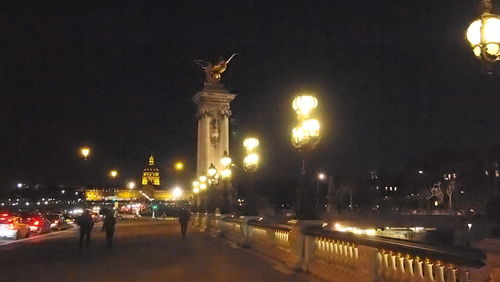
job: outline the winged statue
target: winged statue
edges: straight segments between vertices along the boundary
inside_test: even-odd
[[[217,83],[219,82],[221,78],[221,74],[226,70],[229,63],[237,54],[238,53],[234,53],[226,60],[220,56],[215,63],[205,60],[194,60],[194,62],[200,66],[204,71],[206,76],[205,80],[205,84],[212,84]]]

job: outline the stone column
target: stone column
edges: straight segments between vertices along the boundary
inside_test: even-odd
[[[230,103],[236,96],[223,87],[220,83],[213,83],[211,84],[206,84],[202,90],[197,93],[193,98],[198,107],[197,113],[198,125],[197,156],[197,176],[207,173],[208,168],[212,163],[220,173],[221,169],[220,160],[225,151],[230,155],[229,146],[229,140],[230,136],[229,125],[229,117],[231,116]],[[226,196],[226,199],[230,201],[231,199],[226,192],[232,193],[232,191],[226,191],[225,185],[220,185],[212,188],[217,188],[217,193],[212,196]],[[231,201],[228,206],[232,206]],[[214,200],[212,200],[211,207]],[[215,191],[209,192],[214,193]]]

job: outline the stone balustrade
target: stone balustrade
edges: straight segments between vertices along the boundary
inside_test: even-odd
[[[286,224],[270,223],[255,217],[241,217],[205,215],[193,215],[193,224],[197,229],[206,231],[212,235],[216,234],[243,247],[248,247],[284,263],[292,269],[302,270],[328,281],[412,281],[435,282],[449,282],[484,281],[470,275],[483,266],[484,254],[476,249],[464,250],[459,250],[428,246],[404,241],[366,236],[358,236],[343,232],[328,231],[323,229],[319,221],[291,221]]]

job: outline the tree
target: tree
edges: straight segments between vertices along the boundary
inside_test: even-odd
[[[449,206],[450,214],[451,214],[453,209],[452,206],[452,196],[454,192],[456,189],[456,181],[453,179],[448,181],[446,189],[446,195],[448,196]]]

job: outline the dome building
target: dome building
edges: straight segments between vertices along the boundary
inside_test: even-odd
[[[154,158],[152,154],[149,158],[149,162],[148,166],[144,168],[143,172],[142,181],[142,185],[145,186],[152,186],[156,189],[158,189],[160,185],[160,174],[159,170],[155,165]]]

